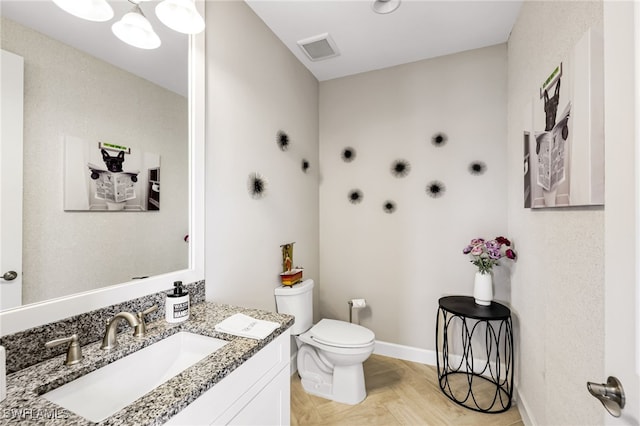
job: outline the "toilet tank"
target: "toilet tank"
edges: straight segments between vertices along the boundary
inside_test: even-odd
[[[300,283],[289,286],[281,286],[275,289],[276,307],[279,313],[289,314],[295,316],[295,322],[291,329],[291,335],[298,335],[303,333],[311,328],[313,319],[313,290],[314,282],[310,278]]]

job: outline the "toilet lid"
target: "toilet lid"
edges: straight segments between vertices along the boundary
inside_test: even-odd
[[[329,319],[323,319],[312,327],[309,333],[313,339],[321,343],[332,346],[347,347],[352,347],[363,346],[371,343],[375,337],[374,333],[370,330],[362,326],[342,321]]]

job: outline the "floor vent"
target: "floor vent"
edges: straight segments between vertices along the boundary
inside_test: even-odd
[[[328,33],[326,33],[298,41],[297,43],[311,61],[317,61],[327,59],[333,57],[338,56],[339,52],[335,43]]]

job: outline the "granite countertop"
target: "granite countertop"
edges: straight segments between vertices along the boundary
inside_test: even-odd
[[[95,424],[39,396],[62,385],[180,331],[187,331],[228,341],[226,345],[137,400],[133,403],[97,424],[102,425],[158,425],[165,422],[209,389],[291,326],[295,320],[293,316],[253,309],[204,302],[192,306],[190,319],[181,324],[170,324],[162,320],[147,324],[147,336],[141,339],[135,338],[128,331],[118,334],[119,347],[108,352],[100,349],[101,341],[86,345],[82,348],[83,358],[80,363],[70,366],[64,365],[65,356],[61,355],[7,375],[7,398],[0,403],[0,425],[19,423],[23,425],[38,424],[56,425],[88,425]],[[239,337],[215,331],[214,326],[235,313],[243,313],[257,319],[277,322],[282,325],[264,340],[258,340]]]

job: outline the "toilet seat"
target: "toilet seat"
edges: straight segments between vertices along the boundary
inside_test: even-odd
[[[363,364],[374,351],[376,344],[374,332],[362,326],[342,321],[323,319],[313,326],[313,280],[307,280],[289,287],[281,287],[274,290],[278,312],[293,315],[296,321],[290,329],[291,336],[295,336],[296,347],[295,362],[302,386],[307,393],[345,404],[353,405],[362,402],[366,397],[366,391]]]
[[[313,340],[324,345],[341,348],[361,348],[370,346],[373,342],[375,338],[374,333],[370,330],[359,325],[337,320],[327,319],[323,319],[315,325],[305,334]]]

